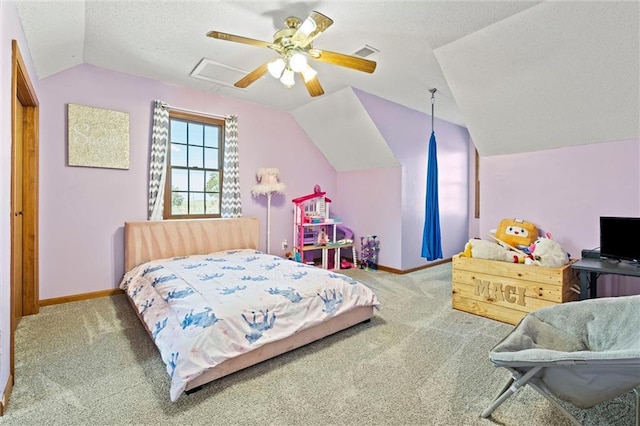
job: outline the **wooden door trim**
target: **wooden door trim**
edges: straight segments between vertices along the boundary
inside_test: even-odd
[[[22,104],[24,110],[23,124],[23,213],[23,284],[23,315],[39,313],[39,247],[38,242],[39,220],[38,203],[39,197],[39,103],[16,40],[12,40],[12,56],[11,115],[12,137],[11,160],[11,207],[10,211],[11,233],[11,241],[14,241],[14,228],[15,206],[13,190],[16,179],[15,161],[16,131],[15,127],[17,100]],[[10,374],[12,385],[15,378],[15,361],[14,357],[15,347],[15,326],[13,318],[14,300],[13,301],[14,270],[13,261],[11,261],[10,275],[11,291],[10,308],[11,312],[10,337]],[[0,410],[3,411],[8,396],[5,389]],[[10,254],[13,258],[13,246]]]
[[[39,103],[16,40],[12,40],[12,106],[11,110],[12,126],[15,121],[16,113],[16,98],[24,106],[24,121],[23,130],[24,150],[23,209],[25,213],[23,217],[24,225],[24,256],[23,260],[25,264],[23,305],[24,315],[35,314],[39,311],[38,237],[39,221],[38,203],[39,197],[39,154],[38,150],[39,132]],[[12,131],[12,165],[15,160],[15,131]],[[11,218],[13,227],[14,208],[12,196],[11,205]],[[12,170],[12,187],[15,177]]]

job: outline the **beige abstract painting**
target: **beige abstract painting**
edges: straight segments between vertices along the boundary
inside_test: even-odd
[[[107,168],[124,169],[129,169],[129,117],[128,113],[75,104],[68,104],[68,165],[73,166]]]

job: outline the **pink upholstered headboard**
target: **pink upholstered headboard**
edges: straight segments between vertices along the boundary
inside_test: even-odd
[[[125,272],[142,263],[150,260],[197,254],[205,254],[220,251],[244,248],[257,249],[259,237],[259,222],[257,218],[250,217],[233,219],[207,219],[125,222]]]

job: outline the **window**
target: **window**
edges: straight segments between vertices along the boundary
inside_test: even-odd
[[[220,217],[223,154],[224,120],[175,111],[169,111],[169,144],[164,205],[164,219],[175,219],[201,217]]]

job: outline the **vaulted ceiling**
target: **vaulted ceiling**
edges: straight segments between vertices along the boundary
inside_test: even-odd
[[[38,78],[44,78],[82,63],[237,98],[301,114],[314,101],[331,108],[331,102],[344,102],[342,89],[353,87],[419,111],[430,113],[430,88],[436,88],[436,117],[467,127],[482,156],[640,137],[640,62],[639,3],[634,1],[575,2],[565,1],[314,1],[306,2],[276,1],[237,2],[223,1],[111,1],[37,2],[25,0],[16,3]],[[314,9],[332,18],[335,22],[313,42],[315,48],[352,55],[366,46],[377,52],[366,58],[378,62],[373,75],[321,62],[313,62],[326,95],[312,99],[300,81],[289,90],[268,74],[243,90],[232,85],[245,74],[278,55],[274,50],[205,37],[207,32],[215,30],[271,42],[274,32],[284,27],[284,20],[292,15],[303,19]]]

